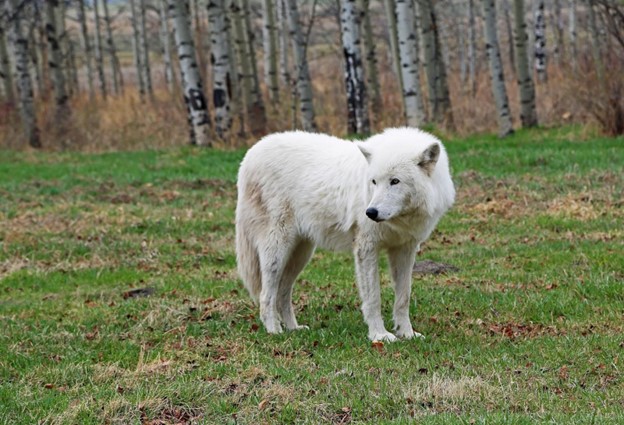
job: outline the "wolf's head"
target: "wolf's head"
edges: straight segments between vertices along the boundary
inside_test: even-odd
[[[440,173],[445,172],[448,176],[448,161],[441,142],[433,136],[416,129],[409,128],[388,129],[384,133],[372,137],[365,142],[356,144],[368,162],[368,193],[370,201],[366,210],[366,216],[377,222],[388,221],[405,215],[433,215],[436,208],[436,192]]]

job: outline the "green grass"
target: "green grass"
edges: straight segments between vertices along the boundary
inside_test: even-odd
[[[460,272],[414,278],[412,322],[427,339],[372,346],[360,313],[351,256],[319,250],[298,281],[295,296],[299,322],[309,325],[311,330],[272,336],[263,331],[255,310],[236,275],[233,243],[236,169],[244,153],[182,148],[177,150],[96,155],[0,152],[0,423],[246,423],[461,423],[579,423],[624,423],[624,174],[624,139],[577,140],[573,129],[524,131],[505,140],[487,136],[446,142],[459,195],[456,204],[424,246],[421,257],[456,265]],[[383,261],[383,312],[390,326],[392,292]],[[149,297],[127,297],[127,291],[148,287],[155,290]]]

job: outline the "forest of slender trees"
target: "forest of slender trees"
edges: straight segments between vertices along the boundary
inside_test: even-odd
[[[431,126],[450,132],[497,131],[502,138],[519,128],[575,122],[596,124],[607,134],[624,134],[624,3],[615,0],[0,0],[0,146],[65,147],[74,130],[91,122],[90,137],[96,140],[95,127],[110,134],[140,127],[144,138],[156,130],[162,119],[194,145],[242,145],[271,131],[295,128],[362,135],[390,125]],[[133,112],[134,125],[108,119],[125,102]]]

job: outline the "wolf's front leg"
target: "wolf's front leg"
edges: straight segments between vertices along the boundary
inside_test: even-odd
[[[388,255],[393,283],[395,292],[395,300],[393,313],[394,325],[394,331],[398,337],[409,339],[415,337],[424,337],[419,333],[414,331],[411,324],[409,316],[409,309],[411,290],[412,271],[418,247],[416,243],[393,248],[388,250]]]
[[[356,241],[354,252],[358,287],[362,303],[361,307],[365,321],[369,327],[368,338],[373,341],[395,341],[397,338],[385,328],[381,314],[381,304],[380,287],[378,265],[378,251],[376,246],[372,243],[358,244]]]

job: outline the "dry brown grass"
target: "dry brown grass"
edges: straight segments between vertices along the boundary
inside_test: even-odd
[[[51,99],[37,102],[38,122],[46,150],[71,150],[94,151],[133,150],[185,145],[189,141],[185,109],[178,89],[172,95],[157,77],[154,99],[142,101],[128,77],[124,93],[119,96],[109,95],[106,100],[99,98],[90,102],[85,91],[71,100],[72,115],[63,127],[53,120],[53,105]],[[548,82],[536,85],[539,123],[549,127],[573,122],[591,126],[618,119],[609,115],[609,103],[596,88],[595,75],[587,64],[576,75],[565,65],[550,64]],[[340,135],[346,132],[346,106],[341,56],[337,51],[316,49],[310,53],[310,64],[314,93],[314,103],[319,131]],[[487,69],[481,66],[476,79],[476,91],[474,95],[467,90],[467,82],[461,81],[458,70],[448,69],[449,82],[455,126],[451,134],[464,135],[496,131],[495,112]],[[371,116],[372,131],[403,124],[403,109],[398,84],[386,51],[381,47],[378,51],[378,64],[383,105],[378,116]],[[267,116],[266,133],[296,128],[299,120],[298,106],[293,107],[292,87],[281,86],[280,104],[274,105],[269,102],[266,90],[264,94]],[[22,150],[26,146],[21,133],[19,118],[14,106],[3,104],[0,122],[0,147]],[[229,139],[215,142],[219,147],[239,147],[251,144],[261,136],[241,131],[240,122],[236,116]],[[514,125],[519,126],[519,104],[517,84],[510,66],[505,66],[507,87]],[[609,68],[609,87],[622,87],[622,71],[619,66]],[[155,74],[159,73],[160,64],[153,64]],[[452,130],[441,127],[437,131],[448,132]],[[424,72],[422,86],[426,91]],[[130,69],[126,67],[125,72],[132,74]]]

